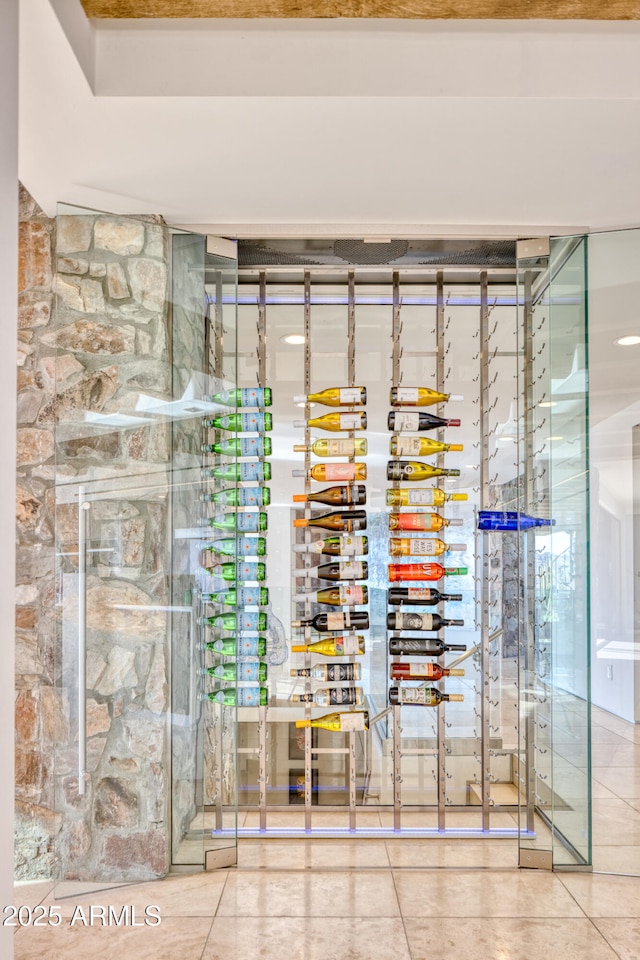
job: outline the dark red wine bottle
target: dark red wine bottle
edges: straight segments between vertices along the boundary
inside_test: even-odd
[[[392,606],[405,605],[433,606],[441,602],[462,600],[462,594],[449,594],[443,593],[434,588],[410,588],[392,587],[387,592],[388,604]]]

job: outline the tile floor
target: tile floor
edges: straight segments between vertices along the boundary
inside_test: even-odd
[[[374,960],[532,960],[542,953],[562,956],[564,960],[638,960],[640,956],[640,877],[611,874],[640,872],[640,730],[596,709],[594,713],[594,870],[601,873],[552,873],[516,869],[517,848],[513,840],[265,840],[244,839],[240,842],[238,868],[104,890],[62,900],[53,898],[49,884],[19,885],[15,902],[61,906],[62,922],[58,927],[23,927],[15,931],[16,960],[85,960],[92,952],[104,960]],[[162,919],[159,926],[86,926],[70,923],[76,905],[83,906],[86,916],[91,905],[135,907],[138,923],[147,904],[158,904]]]

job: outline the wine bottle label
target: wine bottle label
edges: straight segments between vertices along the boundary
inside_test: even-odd
[[[264,479],[263,474],[263,464],[259,461],[253,461],[251,462],[245,462],[240,464],[240,480],[244,482],[249,481],[258,481]]]
[[[328,688],[329,698],[329,705],[355,704],[357,701],[357,688],[351,687],[345,688]]]
[[[344,430],[354,430],[360,428],[362,421],[360,414],[344,413],[339,414],[340,421],[340,428]]]
[[[257,487],[258,488],[240,488],[239,493],[238,506],[257,506],[262,505],[262,500],[263,500],[261,488]],[[227,503],[230,502],[226,497],[223,502]]]
[[[259,638],[255,637],[248,637],[244,638],[236,638],[236,650],[238,655],[247,656],[259,656]]]
[[[348,612],[344,613],[340,612],[341,613],[327,613],[327,631],[338,630],[350,627],[350,615]]]
[[[361,392],[360,388],[340,388],[339,395],[340,403],[344,404],[359,403],[361,398]]]
[[[265,394],[263,388],[241,388],[240,395],[240,405],[243,407],[251,407],[264,405]]]
[[[259,620],[264,618],[264,615],[254,612],[237,613],[237,629],[243,631],[257,631],[259,628]]]
[[[432,524],[431,515],[427,514],[395,514],[394,528],[404,530],[420,530],[431,529]]]
[[[431,588],[407,588],[407,600],[427,600],[432,599],[433,595]]]
[[[428,489],[407,490],[407,503],[411,506],[435,506],[434,490]]]
[[[243,587],[238,589],[237,594],[237,605],[238,607],[259,605],[260,599],[259,594],[261,589],[257,588],[249,588]]]
[[[248,681],[259,681],[259,669],[260,665],[259,662],[238,662],[237,667],[237,680]]]
[[[355,664],[331,664],[326,666],[326,680],[336,682],[355,680]]]
[[[422,445],[422,440],[418,437],[395,437],[396,446],[395,449],[395,454],[399,456],[404,455],[418,455],[421,453]]]
[[[410,666],[410,672],[411,678],[428,678],[432,677],[434,673],[433,668],[434,665],[430,663],[412,663]],[[407,678],[407,674],[402,674],[405,678]]]
[[[412,630],[425,630],[430,631],[436,629],[433,624],[433,614],[410,613],[399,613],[395,615],[395,629],[399,630],[403,629]]]
[[[242,687],[237,689],[237,705],[240,707],[252,707],[260,705],[260,687]]]
[[[419,392],[418,388],[400,387],[396,391],[397,403],[417,403],[419,398]]]
[[[362,578],[364,574],[363,569],[363,563],[360,561],[345,561],[339,563],[339,579],[358,579]]]
[[[236,514],[236,518],[237,530],[240,532],[257,532],[259,528],[259,512],[254,512],[252,513],[240,513]]]
[[[262,456],[264,451],[264,445],[262,437],[250,438],[252,437],[241,437],[239,445],[239,455],[244,457],[247,456]],[[230,441],[222,443],[220,447],[229,449],[232,453],[235,441]],[[222,449],[222,453],[226,451]]]
[[[243,562],[237,564],[237,576],[238,580],[253,580],[257,579],[258,565],[254,563],[241,563]]]
[[[396,412],[394,415],[394,430],[399,432],[406,431],[414,431],[419,430],[420,418],[420,414],[416,412]]]
[[[410,554],[417,556],[435,556],[438,554],[437,547],[437,541],[423,538],[414,538],[410,540]]]
[[[435,700],[429,688],[419,687],[412,688],[402,687],[400,690],[400,703],[408,705],[417,704],[430,706],[434,704]]]
[[[356,605],[365,603],[364,588],[360,586],[351,585],[339,588],[339,595],[338,604],[343,604]]]
[[[344,636],[346,637],[336,638],[335,642],[336,656],[354,656],[359,654],[359,642],[357,636]]]
[[[343,481],[354,480],[356,477],[356,466],[352,463],[325,464],[325,481]]]
[[[364,538],[360,536],[353,537],[349,536],[345,536],[341,539],[340,554],[344,556],[353,556],[363,553],[364,542]]]
[[[341,732],[354,732],[366,730],[365,723],[365,713],[353,712],[355,713],[340,713],[340,728]]]
[[[355,451],[354,441],[350,439],[331,439],[327,441],[327,456],[353,456]]]

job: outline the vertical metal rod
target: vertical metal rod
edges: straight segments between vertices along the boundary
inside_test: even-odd
[[[311,391],[311,276],[309,271],[304,271],[304,392],[307,397]],[[311,832],[312,808],[312,729],[308,725],[305,729],[305,831]],[[307,398],[305,409],[305,475],[305,492],[307,496],[311,491],[309,472],[311,467],[311,455],[310,450],[311,436],[308,422],[310,418],[310,405]],[[305,619],[309,619],[311,611],[310,602],[308,597],[305,601]],[[305,719],[311,720],[311,705],[308,701],[305,705]],[[305,502],[305,519],[309,520],[311,516],[310,501]],[[307,525],[304,532],[305,544],[311,541],[310,529]],[[309,644],[311,637],[310,627],[305,626],[305,643]],[[311,693],[311,681],[308,675],[305,681],[305,693]],[[311,668],[311,654],[305,653],[305,668]],[[304,554],[306,567],[310,567],[311,557],[308,551]],[[305,583],[310,583],[306,578]]]
[[[489,664],[490,628],[490,533],[484,532],[481,538],[482,550],[481,627],[481,771],[482,829],[489,830],[490,804],[490,713]],[[481,509],[488,509],[490,496],[489,451],[490,426],[489,421],[489,377],[488,287],[486,270],[480,273],[480,327],[479,331],[480,345],[480,426],[481,434],[480,485]]]
[[[524,692],[534,688],[535,654],[535,552],[533,548],[533,532],[526,532],[520,536],[519,550],[525,553],[522,569],[526,578],[524,593],[525,614],[524,621],[524,680],[519,689],[519,697],[526,696],[525,743],[526,810],[527,831],[534,831],[534,806],[536,773],[534,744],[536,718],[534,714],[534,706],[529,700],[530,694]],[[530,512],[535,496],[533,469],[534,387],[533,315],[532,270],[525,270],[524,281],[523,338],[524,372],[523,410],[524,430],[524,512]]]
[[[401,712],[401,706],[394,706],[392,711],[393,725],[393,791],[394,813],[394,830],[401,830],[402,791]],[[399,273],[395,271],[392,275],[392,386],[399,387],[402,378],[401,367],[402,348],[401,343],[401,306]],[[397,490],[400,486],[399,480],[393,480],[393,488]],[[393,631],[392,636],[397,636],[399,632]]]
[[[261,832],[266,830],[267,812],[267,769],[268,765],[267,744],[267,706],[259,706],[258,711],[258,755],[259,777],[259,824]],[[258,385],[263,388],[266,384],[266,339],[267,335],[266,320],[266,272],[262,270],[259,274],[258,321],[257,327],[258,337]]]
[[[355,387],[355,275],[353,271],[348,272],[348,301],[347,334],[348,386]],[[348,752],[349,830],[356,831],[356,735],[354,731],[349,731],[348,736]],[[349,434],[350,438],[355,438],[355,434],[352,430]],[[355,456],[349,458],[351,462],[355,462]]]
[[[446,723],[445,702],[437,707],[437,778],[438,828],[441,832],[445,829],[446,789]],[[445,392],[444,359],[445,346],[444,341],[445,318],[444,297],[444,275],[442,271],[438,271],[436,278],[436,390],[441,393]],[[437,458],[437,466],[441,468],[445,466],[445,454],[439,454]],[[444,602],[440,602],[437,607],[438,612],[441,616],[445,616]],[[437,438],[440,442],[445,440],[444,430],[440,429],[437,433]],[[445,416],[443,404],[436,407],[438,416]],[[441,666],[445,666],[445,659],[443,654],[438,660]],[[440,681],[438,687],[443,693],[445,689],[444,681]]]
[[[221,270],[216,270],[215,275],[215,306],[214,310],[215,324],[214,355],[214,376],[219,379],[223,379],[224,374],[223,367],[223,350],[224,336],[223,313],[223,275]]]
[[[86,520],[89,504],[85,502],[85,486],[81,484],[78,488],[78,650],[78,794],[85,795],[86,789]]]

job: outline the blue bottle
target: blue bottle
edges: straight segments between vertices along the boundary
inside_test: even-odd
[[[478,529],[489,531],[512,531],[525,530],[537,527],[550,526],[555,524],[555,520],[533,517],[524,513],[513,511],[480,511],[478,515]]]

